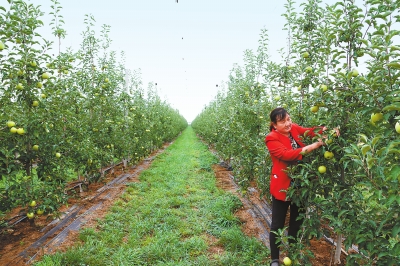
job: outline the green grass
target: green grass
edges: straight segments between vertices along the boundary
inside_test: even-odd
[[[152,166],[141,174],[139,183],[131,183],[104,219],[100,220],[96,229],[90,228],[82,230],[80,234],[80,242],[66,252],[44,257],[37,265],[183,265],[267,265],[268,249],[258,240],[245,236],[240,229],[240,222],[233,214],[241,205],[240,200],[235,196],[216,187],[214,174],[210,166],[217,160],[196,137],[191,127],[188,127],[178,139],[153,161]],[[211,252],[217,248],[221,252]]]

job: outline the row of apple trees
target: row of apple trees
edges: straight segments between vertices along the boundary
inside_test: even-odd
[[[294,122],[304,126],[324,125],[328,127],[324,139],[327,145],[305,156],[304,163],[289,169],[291,177],[302,186],[296,188],[289,188],[288,195],[293,201],[307,208],[307,216],[299,243],[284,248],[291,249],[292,259],[301,265],[306,265],[310,254],[307,241],[314,237],[320,238],[324,234],[336,240],[337,244],[334,262],[340,264],[340,250],[355,249],[347,257],[347,263],[361,265],[394,265],[400,260],[400,189],[400,124],[400,78],[400,1],[370,0],[357,3],[353,0],[342,0],[333,5],[325,5],[319,0],[304,1],[300,6],[301,12],[297,12],[293,0],[287,0],[285,14],[288,46],[280,51],[282,62],[272,62],[268,55],[268,37],[266,29],[262,31],[258,51],[245,51],[243,67],[236,65],[231,72],[226,86],[192,123],[193,128],[206,141],[215,147],[221,157],[232,164],[237,182],[245,188],[255,180],[264,195],[268,195],[271,162],[263,140],[269,129],[269,113],[274,107],[282,106],[288,110]],[[331,130],[336,127],[340,127],[340,137]]]
[[[141,160],[150,153],[175,137],[187,126],[186,120],[167,103],[158,97],[156,85],[150,84],[145,94],[140,78],[140,71],[132,72],[125,70],[123,59],[118,63],[116,52],[110,51],[109,26],[103,26],[99,38],[94,30],[95,26],[93,17],[85,17],[85,28],[82,34],[83,38],[78,51],[52,51],[53,46],[60,47],[60,40],[66,37],[60,4],[53,0],[51,27],[55,37],[55,44],[41,37],[39,30],[44,24],[41,20],[43,14],[38,7],[21,0],[9,1],[9,7],[0,6],[0,124],[0,215],[17,206],[22,206],[31,219],[36,213],[55,212],[67,199],[64,189],[66,182],[84,178],[94,181],[101,177],[100,170],[122,160],[126,163],[133,164]]]

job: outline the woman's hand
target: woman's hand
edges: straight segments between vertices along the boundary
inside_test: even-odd
[[[321,140],[323,139],[318,139],[318,141],[306,146],[302,148],[301,154],[303,155],[307,154],[312,151],[319,148],[320,147],[326,144]]]

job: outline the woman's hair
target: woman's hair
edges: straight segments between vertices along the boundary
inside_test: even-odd
[[[275,124],[279,121],[285,118],[288,114],[288,113],[284,108],[280,107],[278,107],[271,111],[270,116],[270,130],[271,132],[274,128],[273,124]]]

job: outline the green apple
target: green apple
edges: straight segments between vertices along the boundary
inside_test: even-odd
[[[29,206],[34,207],[36,206],[36,202],[37,201],[33,200],[29,203]]]
[[[42,88],[43,86],[44,85],[40,82],[37,82],[36,85],[37,88]]]
[[[16,89],[21,90],[25,87],[21,84],[23,83],[18,83],[16,87]]]
[[[327,151],[326,150],[324,154],[324,158],[325,158],[329,160],[333,158],[334,156],[333,152]]]
[[[10,130],[10,132],[14,134],[17,133],[17,128],[13,127],[11,127]]]
[[[62,157],[61,156],[61,153],[58,153],[58,152],[54,155],[58,158]]]
[[[379,121],[383,119],[383,114],[381,113],[375,113],[371,114],[371,122],[374,123]]]
[[[49,79],[50,78],[50,74],[47,72],[46,72],[42,74],[42,79]]]
[[[316,105],[314,106],[313,106],[310,108],[311,112],[315,113],[318,112],[319,108],[320,107]]]
[[[296,90],[301,91],[302,87],[301,85],[296,88],[298,89]]]
[[[0,42],[0,50],[3,50],[5,48],[5,44],[1,41]]]
[[[10,128],[15,126],[17,124],[15,122],[10,120],[11,121],[7,121],[6,125]]]
[[[353,77],[357,77],[359,74],[358,70],[357,69],[353,69],[352,71],[352,75]]]
[[[107,79],[106,77],[105,82],[108,83],[109,81],[108,77]]]
[[[280,100],[280,96],[278,95],[274,97],[275,102],[276,101],[279,101]]]
[[[24,71],[20,70],[18,70],[17,75],[20,76],[24,75]]]
[[[39,104],[39,102],[35,100],[36,101],[33,101],[32,105],[33,107],[37,107]]]
[[[32,149],[33,147],[33,150],[38,151],[39,147],[38,145],[33,145]]]
[[[28,211],[27,216],[29,219],[33,219],[35,215],[34,214],[33,212],[29,212]]]
[[[400,134],[400,123],[398,122],[396,122],[395,127],[396,132]]]
[[[305,69],[305,72],[308,73],[312,72],[313,68],[311,66],[307,66]]]
[[[37,65],[38,64],[34,61],[30,62],[30,64],[32,67],[36,67]]]
[[[46,94],[41,94],[41,98],[44,99],[46,98]]]
[[[308,58],[309,57],[309,53],[308,52],[304,52],[302,55],[303,58]]]
[[[37,213],[38,215],[42,215],[44,212],[44,210],[42,209],[37,209]]]
[[[326,171],[327,170],[325,166],[321,165],[323,166],[319,166],[318,169],[319,173],[324,174]]]
[[[324,92],[326,92],[328,89],[327,85],[323,84],[320,86],[320,89]]]
[[[25,132],[23,128],[18,128],[16,132],[17,133],[20,135],[23,135]]]
[[[286,266],[290,266],[292,263],[291,259],[289,257],[285,257],[283,260],[284,265]]]
[[[70,72],[68,70],[64,70],[63,72],[64,74],[68,74]]]

